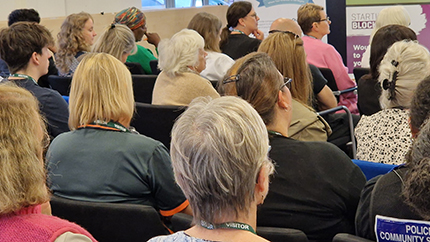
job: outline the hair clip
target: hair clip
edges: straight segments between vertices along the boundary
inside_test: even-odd
[[[384,90],[388,90],[390,88],[391,84],[388,79],[384,79],[382,83],[382,86]]]
[[[385,90],[389,90],[389,93],[388,100],[391,100],[395,98],[395,89],[398,73],[398,71],[396,71],[393,73],[393,77],[391,83],[388,79],[384,79],[382,83],[382,88]]]
[[[116,25],[115,23],[112,23],[110,27],[110,29],[114,29]]]
[[[239,74],[235,75],[232,75],[223,80],[223,82],[221,83],[225,84],[233,82],[235,82],[239,81],[239,76],[240,78]]]
[[[393,61],[392,59],[391,64],[396,67],[399,65],[399,62],[394,60]]]

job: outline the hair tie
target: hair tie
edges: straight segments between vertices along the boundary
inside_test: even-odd
[[[236,75],[232,75],[223,80],[223,82],[221,83],[225,84],[233,82],[235,82],[239,81],[240,75],[238,74]]]
[[[228,29],[230,32],[234,31],[234,28],[232,27],[228,27]]]

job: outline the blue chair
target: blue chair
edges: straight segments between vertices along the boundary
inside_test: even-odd
[[[397,165],[378,163],[366,161],[358,160],[353,159],[352,161],[358,166],[359,166],[362,171],[366,177],[367,181],[376,176],[385,174],[389,172],[394,169]]]
[[[68,103],[69,103],[69,96],[62,96],[64,100]]]

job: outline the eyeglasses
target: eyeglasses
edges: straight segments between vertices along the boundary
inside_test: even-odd
[[[281,86],[280,89],[281,91],[284,86],[285,86],[289,89],[291,89],[291,86],[292,78],[286,77],[284,77],[284,82]]]
[[[323,21],[330,22],[330,19],[328,15],[325,19],[321,19],[318,21],[316,22],[320,22]]]
[[[271,30],[270,29],[269,34],[281,32],[280,33],[290,34],[294,36],[296,38],[300,38],[300,36],[293,32],[289,31],[273,30]]]

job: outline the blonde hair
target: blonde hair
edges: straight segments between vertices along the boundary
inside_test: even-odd
[[[110,24],[100,36],[97,41],[92,48],[92,52],[101,52],[111,54],[119,60],[121,60],[124,54],[134,54],[137,49],[135,42],[135,37],[133,33],[126,25],[118,24]]]
[[[86,42],[82,33],[84,27],[86,22],[90,19],[94,21],[92,17],[89,13],[81,12],[76,14],[72,14],[68,15],[62,24],[60,31],[57,36],[58,48],[56,55],[56,64],[60,71],[64,73],[69,73],[69,68],[75,55],[80,51],[88,51],[90,46]]]
[[[308,34],[312,29],[312,24],[319,21],[321,17],[320,16],[320,11],[323,11],[324,9],[323,7],[316,4],[311,3],[307,3],[305,4],[300,6],[297,12],[297,21],[301,28],[304,34]]]
[[[193,30],[188,29],[184,29],[174,35],[173,35],[171,39],[165,39],[160,42],[158,47],[159,53],[159,66],[161,70],[171,77],[175,76],[180,73],[189,72],[188,66],[197,66],[199,63],[198,59],[199,55],[199,50],[204,49],[204,40],[202,36]]]
[[[42,140],[42,134],[48,137],[44,123],[39,113],[39,107],[36,99],[28,90],[9,84],[0,84],[0,173],[0,215],[17,211],[26,206],[41,204],[49,200],[49,193],[46,184],[46,177],[42,159],[42,153],[43,149]]]
[[[284,77],[288,77],[293,79],[290,90],[292,97],[303,104],[312,107],[313,95],[312,82],[312,78],[310,70],[306,60],[306,54],[303,46],[303,42],[299,36],[291,32],[276,32],[269,35],[260,45],[258,51],[266,53],[270,56],[277,68]]]
[[[206,12],[200,12],[195,15],[191,20],[188,25],[187,29],[192,29],[196,31],[204,38],[205,44],[204,49],[210,51],[221,52],[219,45],[220,34],[220,30],[222,26],[222,23],[220,19],[214,15]]]
[[[415,89],[422,79],[430,74],[430,58],[429,51],[423,46],[414,41],[398,41],[391,46],[388,50],[381,62],[379,69],[380,74],[378,80],[382,88],[382,92],[380,98],[380,104],[383,109],[397,107],[409,108]]]
[[[377,19],[376,19],[374,27],[370,36],[370,37],[369,43],[373,43],[372,42],[373,37],[379,29],[385,26],[395,24],[404,26],[408,27],[410,25],[411,21],[410,16],[406,9],[402,6],[391,6],[393,7],[388,7],[381,10],[378,15]]]
[[[242,212],[247,214],[252,203],[255,199],[254,191],[257,178],[262,168],[266,166],[270,175],[275,167],[268,157],[269,140],[266,128],[258,113],[245,101],[237,97],[228,96],[211,100],[211,97],[202,97],[194,99],[186,110],[175,123],[172,132],[171,154],[173,167],[177,183],[179,184],[193,209],[194,221],[203,220],[210,223],[219,223],[224,216],[237,215]]]
[[[97,120],[109,122],[110,121],[118,122],[120,119],[131,120],[134,110],[134,99],[131,75],[129,71],[124,64],[114,57],[105,53],[89,53],[83,58],[75,72],[71,86],[69,106],[70,113],[69,120],[69,127],[74,130],[81,126],[85,126]]]

